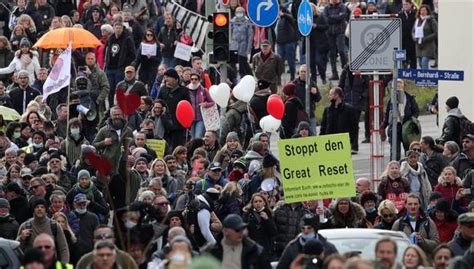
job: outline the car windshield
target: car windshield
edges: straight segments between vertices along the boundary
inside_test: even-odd
[[[378,240],[376,240],[373,238],[342,238],[334,239],[332,238],[328,241],[334,244],[340,254],[351,252],[359,252],[361,256],[370,259],[375,259],[375,246]],[[397,261],[400,262],[402,261],[402,256],[405,249],[409,246],[409,242],[405,240],[395,240],[398,246]]]

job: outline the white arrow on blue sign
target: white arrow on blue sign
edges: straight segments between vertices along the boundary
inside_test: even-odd
[[[297,18],[298,16],[298,28],[300,32],[303,36],[308,36],[311,32],[312,27],[313,23],[313,14],[311,6],[308,0],[303,0],[300,4],[298,11]]]
[[[268,27],[275,23],[278,17],[279,9],[279,5],[278,0],[249,0],[247,4],[248,16],[254,25],[261,27]]]

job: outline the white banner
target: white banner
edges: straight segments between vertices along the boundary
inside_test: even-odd
[[[45,101],[49,95],[53,94],[57,92],[61,89],[68,86],[70,84],[71,76],[71,45],[69,44],[68,48],[61,53],[61,54],[57,59],[51,71],[44,84],[43,89],[43,101]]]
[[[211,130],[216,131],[220,129],[220,121],[218,109],[216,104],[215,103],[213,107],[205,108],[201,107],[201,111],[204,124],[206,131],[207,131]]]

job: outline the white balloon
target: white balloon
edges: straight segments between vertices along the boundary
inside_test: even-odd
[[[281,120],[279,120],[270,115],[268,115],[264,117],[259,121],[260,126],[264,132],[276,133],[281,124]]]
[[[223,108],[227,107],[229,98],[230,98],[230,88],[227,83],[222,83],[218,85],[212,85],[209,90],[209,92],[211,97],[219,106]]]
[[[242,78],[238,84],[234,87],[233,92],[234,97],[240,100],[248,103],[250,101],[254,94],[255,90],[256,82],[253,76],[249,75],[247,75]]]

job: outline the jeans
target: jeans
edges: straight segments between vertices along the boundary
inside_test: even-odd
[[[107,70],[106,73],[107,78],[109,82],[110,88],[108,99],[109,103],[109,108],[113,106],[114,105],[114,101],[115,91],[117,85],[120,81],[124,80],[124,72],[120,70]]]
[[[296,42],[292,42],[290,43],[278,44],[277,48],[278,52],[278,53],[285,62],[285,59],[288,63],[290,71],[290,79],[294,81],[296,71],[295,67],[296,49]]]
[[[201,120],[199,121],[194,121],[191,127],[190,133],[191,131],[191,136],[193,139],[202,138],[204,134],[205,130],[204,122]]]
[[[348,59],[345,42],[345,36],[342,32],[341,34],[333,35],[328,35],[328,39],[330,48],[330,56],[331,66],[333,74],[337,74],[337,68],[336,64],[337,60],[337,54],[339,54],[342,68],[344,68],[347,63]]]
[[[423,57],[418,57],[419,63],[421,69],[429,69],[429,59],[430,61],[429,57],[425,57],[425,56]]]
[[[163,57],[162,60],[161,64],[165,64],[169,70],[169,68],[174,68],[174,67],[176,63],[176,59],[173,57]]]

